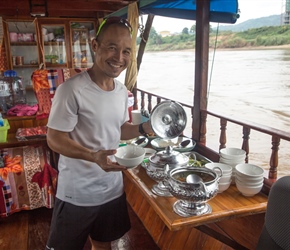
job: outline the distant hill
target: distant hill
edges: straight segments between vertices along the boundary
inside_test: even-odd
[[[220,25],[219,28],[220,31],[225,31],[240,32],[248,30],[248,29],[257,28],[268,26],[280,26],[281,24],[281,15],[270,15],[272,16],[258,18],[256,19],[250,19],[244,22],[238,24],[230,25]]]

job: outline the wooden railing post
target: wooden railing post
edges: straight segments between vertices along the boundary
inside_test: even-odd
[[[227,120],[222,118],[220,120],[220,131],[221,129],[220,136],[220,140],[219,138],[220,145],[219,149],[225,148],[226,146],[226,134]]]
[[[137,90],[136,85],[135,85],[132,91],[134,98],[133,110],[138,110],[138,97],[137,92],[138,94]]]
[[[270,166],[268,178],[271,179],[277,179],[277,175],[278,159],[278,153],[280,142],[280,137],[276,136],[272,136],[272,152],[270,160]]]
[[[142,90],[141,93],[141,110],[144,109],[145,105],[145,99],[144,101],[145,95],[145,94]]]
[[[159,97],[157,97],[157,103],[158,105],[161,101],[161,98]]]
[[[148,94],[147,93],[148,97],[148,110],[150,114],[152,110],[152,95]]]
[[[243,126],[243,138],[242,149],[246,151],[246,155],[245,162],[248,163],[249,146],[249,142],[250,128],[245,126]]]

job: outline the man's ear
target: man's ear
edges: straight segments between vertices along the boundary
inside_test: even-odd
[[[97,39],[93,39],[92,42],[92,48],[94,52],[95,52],[99,45],[97,41],[95,40]]]

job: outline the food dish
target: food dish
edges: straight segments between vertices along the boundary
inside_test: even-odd
[[[135,138],[129,143],[134,145],[137,140],[144,138],[145,140],[137,146],[144,147],[148,144],[149,140],[149,139],[143,136],[140,136]]]
[[[173,150],[181,152],[186,152],[190,151],[195,147],[196,143],[196,142],[186,137],[177,137],[179,138],[169,139],[157,138],[152,140],[151,143],[151,145],[154,149],[159,150],[163,150],[168,146],[172,146]],[[183,147],[180,146],[180,143],[187,140],[190,140],[190,142],[187,146]]]
[[[145,140],[140,144],[137,146],[144,147],[148,144],[149,140],[148,138],[143,136],[140,136],[129,140],[121,140],[119,144],[119,147],[123,146],[130,145],[130,144],[135,145],[134,143],[138,140],[142,138],[145,138]]]
[[[155,154],[156,152],[157,151],[151,148],[144,148],[145,150],[145,154],[144,159],[141,164],[142,167],[146,168],[146,167],[149,163],[149,157]]]
[[[212,161],[200,154],[194,151],[190,152],[185,152],[184,154],[188,156],[189,157],[189,161],[188,165],[194,167],[203,167],[208,163],[212,163]]]
[[[156,153],[156,150],[149,148],[145,148],[145,158],[148,158],[152,155]]]

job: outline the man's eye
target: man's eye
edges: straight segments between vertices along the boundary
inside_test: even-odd
[[[131,51],[124,51],[124,54],[128,56],[132,55],[131,54]]]
[[[112,46],[108,47],[109,50],[116,50],[116,47]]]

